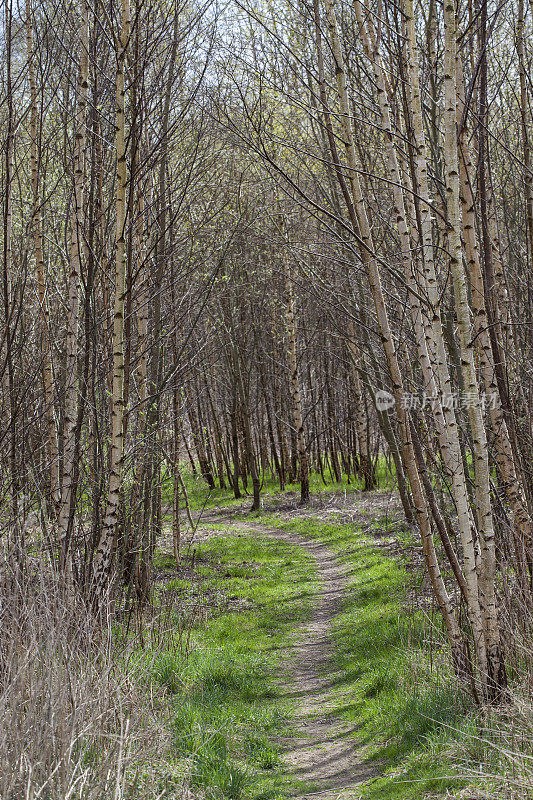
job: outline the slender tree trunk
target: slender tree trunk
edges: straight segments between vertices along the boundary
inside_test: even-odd
[[[474,199],[472,191],[471,178],[474,172],[471,159],[465,119],[463,121],[458,138],[464,245],[469,276],[474,318],[474,337],[483,379],[490,423],[494,440],[496,460],[501,474],[503,490],[511,511],[516,557],[516,567],[524,590],[528,592],[528,571],[532,565],[527,563],[532,554],[533,528],[520,478],[515,468],[511,441],[502,407],[493,360],[493,354],[489,333],[484,287],[477,240]],[[461,64],[458,58],[457,65],[458,112],[462,116],[465,105],[463,78]]]
[[[58,529],[61,546],[62,565],[64,570],[68,570],[70,541],[72,531],[68,529],[71,516],[71,507],[74,502],[73,491],[75,480],[76,433],[78,399],[77,373],[78,365],[79,329],[79,302],[82,256],[84,248],[85,157],[87,114],[89,55],[89,35],[88,8],[86,0],[82,0],[80,7],[79,36],[79,66],[76,97],[76,105],[73,177],[73,199],[71,205],[70,227],[71,231],[69,263],[69,284],[68,293],[64,401],[63,444],[63,467],[60,502],[58,516]]]
[[[19,478],[17,468],[17,434],[16,423],[17,405],[16,401],[12,342],[14,334],[10,290],[12,275],[12,207],[13,159],[15,132],[15,121],[12,76],[13,18],[12,0],[8,0],[5,4],[6,78],[7,120],[6,130],[3,217],[3,267],[2,280],[3,302],[6,331],[5,339],[6,349],[7,383],[9,406],[9,424],[8,454],[11,507],[11,517],[10,521],[16,560],[20,564],[23,550],[22,531],[19,518]]]
[[[310,497],[309,484],[309,465],[302,413],[296,346],[296,324],[295,319],[291,268],[288,255],[284,253],[282,257],[285,291],[285,314],[289,348],[289,363],[293,418],[297,444],[301,493],[300,503],[303,505],[309,502]]]
[[[341,133],[350,174],[350,185],[357,226],[354,231],[359,241],[361,258],[367,270],[372,296],[392,384],[397,414],[400,426],[403,463],[410,483],[428,574],[442,615],[449,639],[457,674],[466,678],[470,671],[463,640],[439,567],[432,535],[429,515],[416,463],[410,432],[410,427],[404,399],[403,383],[393,341],[382,289],[380,275],[364,201],[358,177],[359,171],[355,154],[354,135],[352,131],[343,56],[333,4],[330,0],[326,0],[326,8],[331,45],[334,58],[340,109]]]
[[[172,531],[173,551],[177,569],[179,569],[180,563],[181,532],[180,509],[180,448],[179,421],[181,413],[180,393],[179,388],[176,384],[173,393],[173,403],[172,407],[173,415],[172,463],[173,483]],[[176,337],[174,337],[174,349],[175,359],[178,356],[177,349]]]
[[[350,356],[351,373],[354,395],[355,417],[355,426],[357,445],[357,455],[359,463],[359,471],[364,481],[364,490],[368,491],[374,489],[376,485],[376,478],[368,446],[368,433],[367,418],[362,385],[359,370],[361,355],[360,349],[357,342],[355,326],[350,322],[348,332],[347,345]]]
[[[118,516],[123,467],[124,443],[124,316],[126,268],[126,245],[125,238],[126,216],[126,197],[128,181],[125,124],[125,67],[130,34],[130,0],[122,0],[120,41],[117,56],[116,87],[116,198],[115,285],[113,336],[113,372],[111,406],[111,437],[108,493],[105,517],[100,538],[93,561],[93,578],[97,601],[101,602],[105,596],[109,582]]]
[[[410,0],[406,4],[406,23],[408,31],[409,73],[414,134],[416,146],[416,159],[415,168],[423,204],[420,216],[422,229],[424,272],[419,277],[416,258],[411,256],[412,249],[401,185],[401,178],[392,131],[391,114],[387,98],[385,77],[378,48],[378,43],[370,20],[364,20],[359,0],[355,0],[356,12],[363,41],[367,54],[373,63],[390,176],[393,183],[394,211],[399,233],[403,258],[405,279],[409,290],[409,301],[426,393],[433,398],[432,409],[438,434],[440,451],[450,482],[452,494],[456,507],[462,542],[468,592],[468,611],[482,671],[486,660],[483,626],[474,543],[465,473],[463,469],[456,416],[452,400],[452,387],[447,363],[442,326],[438,305],[436,276],[433,258],[432,229],[429,208],[425,146],[412,7]],[[432,305],[429,320],[420,305],[420,286]],[[433,365],[436,360],[441,395],[439,395]],[[440,518],[434,519],[440,533]],[[433,512],[434,507],[429,496],[430,506]],[[445,547],[448,557],[451,550]],[[367,25],[372,35],[367,33]]]
[[[230,417],[233,464],[233,489],[235,498],[239,499],[241,495],[239,484],[240,466],[239,441],[237,415],[238,415],[237,390],[235,383],[236,378],[234,379]]]
[[[45,415],[47,434],[47,455],[50,477],[50,495],[54,511],[57,511],[59,500],[59,456],[56,426],[54,416],[54,389],[53,372],[49,333],[49,313],[46,295],[46,285],[43,247],[42,216],[39,194],[39,156],[38,107],[37,86],[34,59],[33,26],[31,3],[27,0],[26,5],[26,32],[28,63],[28,72],[30,88],[30,153],[32,196],[32,207],[31,218],[33,233],[35,268],[41,319],[41,343],[45,405]]]
[[[215,490],[215,482],[205,446],[203,432],[194,405],[194,399],[189,392],[187,409],[193,440],[202,476],[208,485],[210,490]]]
[[[529,249],[530,268],[533,260],[533,171],[532,167],[530,135],[531,131],[531,115],[527,87],[528,77],[524,38],[525,19],[524,0],[518,0],[518,16],[516,32],[516,47],[518,58],[518,64],[520,84],[520,111],[521,119],[524,183],[524,194],[526,210],[526,221]]]
[[[475,367],[473,333],[470,318],[466,282],[462,261],[460,196],[460,180],[457,150],[456,34],[456,14],[454,0],[444,0],[445,57],[444,58],[445,126],[444,156],[446,179],[446,190],[450,270],[452,275],[461,357],[461,367],[467,396],[468,416],[473,444],[473,456],[476,487],[476,508],[482,551],[482,583],[485,624],[486,664],[480,662],[480,677],[485,696],[493,699],[506,685],[505,669],[501,649],[497,613],[495,587],[496,554],[490,494],[490,478],[488,452],[481,402]],[[478,645],[478,654],[483,654],[483,649]]]

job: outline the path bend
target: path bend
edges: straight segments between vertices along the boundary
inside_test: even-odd
[[[281,740],[284,762],[297,782],[295,797],[313,800],[356,800],[360,795],[357,789],[363,783],[379,775],[379,766],[364,760],[353,738],[354,728],[335,713],[335,686],[340,676],[335,670],[334,662],[333,619],[342,611],[348,584],[348,569],[328,546],[299,534],[258,524],[232,521],[231,528],[244,532],[255,532],[305,548],[315,560],[319,583],[315,604],[310,618],[300,625],[291,643],[287,656],[288,667],[283,686],[285,696],[296,700],[296,714],[293,720],[294,734]]]

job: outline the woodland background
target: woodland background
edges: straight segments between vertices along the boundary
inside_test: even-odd
[[[178,566],[183,531],[192,525],[185,477],[250,498],[250,510],[260,511],[265,483],[299,484],[302,505],[310,501],[310,479],[372,491],[391,480],[397,488],[406,520],[422,546],[423,561],[455,679],[480,708],[505,706],[519,685],[530,704],[533,570],[533,401],[532,388],[533,194],[531,105],[532,7],[522,0],[400,0],[228,3],[162,0],[2,2],[0,112],[1,118],[2,246],[0,330],[1,654],[5,710],[25,693],[19,657],[40,640],[61,648],[61,626],[82,627],[88,650],[126,611],[140,618],[151,597],[155,554],[167,525]],[[18,791],[32,771],[20,755]]]

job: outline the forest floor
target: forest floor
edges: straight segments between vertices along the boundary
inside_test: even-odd
[[[340,491],[319,496],[302,509],[294,492],[269,497],[258,516],[248,513],[249,500],[224,503],[224,497],[205,507],[192,540],[185,544],[179,579],[172,579],[170,541],[161,555],[159,581],[162,591],[176,592],[181,608],[194,610],[196,620],[189,647],[198,664],[192,690],[182,688],[174,700],[177,723],[176,750],[187,760],[193,794],[249,800],[283,800],[289,796],[314,800],[418,800],[451,796],[465,785],[449,763],[455,747],[453,731],[466,724],[470,712],[468,699],[460,694],[450,673],[437,612],[432,606],[420,568],[420,549],[403,524],[396,496],[389,491],[368,493]]]
[[[311,615],[296,630],[286,650],[285,659],[287,673],[281,685],[283,696],[296,701],[292,734],[279,739],[283,752],[282,760],[294,778],[297,796],[306,797],[310,794],[317,800],[352,798],[355,786],[380,774],[380,766],[364,759],[353,739],[354,729],[352,724],[339,718],[336,708],[336,685],[341,677],[334,665],[333,621],[343,608],[348,582],[348,569],[328,546],[299,534],[261,525],[241,522],[233,524],[232,529],[276,538],[305,549],[314,558],[318,580]]]

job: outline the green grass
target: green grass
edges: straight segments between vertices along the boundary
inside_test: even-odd
[[[235,499],[232,488],[227,485],[224,489],[219,488],[217,479],[217,488],[210,490],[205,481],[199,473],[194,475],[188,462],[181,465],[182,475],[187,492],[190,507],[192,511],[209,510],[217,507],[234,508],[248,508],[251,504],[251,495],[252,489],[250,480],[247,495],[240,480],[242,498]],[[312,471],[310,475],[310,491],[314,496],[346,491],[363,490],[363,482],[351,475],[349,481],[346,473],[342,472],[340,481],[336,482],[328,468],[324,467],[325,484],[320,472]],[[261,496],[265,503],[281,496],[278,478],[267,471],[262,476]],[[385,458],[380,457],[376,465],[376,477],[380,489],[392,489],[395,484],[395,476],[390,474]],[[163,475],[163,491],[167,503],[171,504],[173,480],[169,475]],[[299,494],[300,490],[299,482],[285,484],[284,493],[292,493]]]
[[[284,798],[287,794],[289,781],[280,768],[276,738],[286,727],[290,719],[290,706],[283,699],[277,678],[283,674],[283,648],[294,628],[309,612],[314,590],[314,572],[312,560],[301,548],[262,537],[222,533],[197,547],[196,562],[199,568],[194,587],[183,579],[170,581],[173,591],[178,592],[178,603],[189,596],[192,589],[206,597],[223,597],[222,606],[213,606],[212,616],[192,630],[188,644],[176,639],[173,647],[167,643],[164,649],[145,650],[141,658],[150,660],[151,680],[162,689],[171,710],[171,753],[179,773],[190,776],[190,783],[210,797],[247,798]],[[171,559],[159,553],[158,564],[171,566]]]
[[[303,549],[260,537],[222,534],[197,549],[197,571],[201,584],[175,579],[171,586],[185,598],[202,594],[223,599],[214,618],[192,630],[190,655],[170,668],[163,658],[153,674],[175,699],[173,731],[175,756],[188,764],[193,783],[211,795],[239,798],[285,798],[292,783],[280,770],[275,736],[291,722],[291,708],[279,694],[274,678],[282,664],[281,652],[294,625],[307,614],[313,595],[313,564]],[[392,534],[403,546],[410,544],[410,532],[399,530],[397,518],[369,518],[366,538],[359,528],[333,519],[327,524],[315,518],[284,520],[277,514],[258,513],[260,522],[318,539],[337,551],[349,569],[350,583],[344,608],[335,621],[336,664],[332,665],[341,677],[335,687],[336,711],[353,725],[356,746],[383,774],[359,789],[361,800],[414,800],[444,796],[447,790],[459,789],[465,784],[454,775],[446,757],[462,733],[472,728],[467,699],[457,693],[437,611],[406,607],[408,594],[419,582],[396,555],[392,556],[376,542],[388,540]],[[235,501],[229,489],[209,492],[202,478],[185,474],[191,508],[249,507],[249,497]],[[263,485],[264,500],[275,500],[280,488],[273,479]],[[312,493],[327,492],[319,475],[312,475]],[[344,481],[328,489],[337,492],[361,487],[348,484]],[[231,610],[231,603],[242,603],[245,610]],[[284,490],[298,492],[298,484]]]
[[[401,562],[388,556],[371,540],[367,539],[350,524],[328,524],[310,519],[285,521],[274,515],[262,518],[265,523],[320,540],[336,550],[349,568],[350,583],[345,607],[335,620],[336,666],[342,676],[336,688],[337,708],[342,717],[351,722],[356,731],[355,738],[367,758],[383,766],[384,775],[360,789],[362,800],[412,800],[444,794],[447,789],[459,788],[463,785],[460,779],[454,778],[446,757],[448,746],[470,722],[465,712],[466,699],[457,692],[448,659],[438,615],[430,619],[419,611],[406,609],[407,590],[413,587],[413,579]],[[372,527],[382,527],[378,519]]]
[[[335,620],[335,672],[340,676],[334,690],[337,713],[353,725],[354,741],[362,756],[375,764],[381,776],[357,788],[358,800],[425,800],[455,796],[472,786],[487,787],[486,769],[494,770],[494,787],[506,786],[507,760],[492,743],[498,732],[487,732],[483,718],[476,714],[469,699],[457,691],[439,616],[429,600],[421,606],[416,600],[423,576],[408,569],[397,549],[392,554],[385,545],[395,540],[403,549],[418,543],[396,517],[365,516],[365,535],[359,526],[344,524],[341,513],[328,516],[328,524],[316,518],[282,518],[279,514],[260,511],[254,520],[318,539],[336,551],[348,567],[350,582],[344,607]],[[174,706],[172,732],[175,763],[190,770],[192,783],[208,796],[264,800],[285,798],[296,784],[282,774],[275,736],[289,727],[293,710],[280,693],[275,678],[283,665],[281,653],[295,624],[306,617],[313,598],[313,565],[303,549],[268,539],[240,535],[220,535],[197,549],[197,579],[191,583],[179,577],[167,583],[185,600],[195,603],[203,594],[209,596],[214,616],[192,628],[189,656],[162,657],[154,665],[153,678],[164,687]],[[184,472],[191,508],[241,508],[240,521],[246,520],[251,498],[234,499],[230,489],[209,491],[202,478]],[[316,495],[362,488],[345,480],[325,488],[320,475],[312,475],[311,492]],[[267,478],[261,491],[267,508],[284,499],[275,480]],[[379,464],[380,488],[390,488],[392,479]],[[158,555],[159,567],[173,567],[173,557]],[[285,492],[299,493],[298,484],[285,487]],[[491,797],[522,796],[495,791]]]
[[[335,522],[327,524],[315,519],[282,520],[278,515],[262,515],[260,522],[318,539],[332,547],[349,567],[350,583],[345,606],[334,622],[336,650],[334,668],[341,676],[334,689],[337,712],[354,726],[356,744],[365,758],[376,763],[385,774],[360,788],[361,800],[420,800],[464,785],[452,776],[445,754],[457,732],[472,724],[465,711],[467,701],[455,689],[438,615],[429,618],[420,611],[406,609],[406,598],[415,581],[398,558],[392,558],[356,527]],[[278,694],[272,677],[280,665],[280,652],[294,623],[305,617],[313,596],[312,565],[303,549],[260,537],[220,535],[198,549],[203,591],[222,586],[225,595],[251,604],[249,612],[221,614],[196,633],[187,667],[178,671],[185,688],[179,691],[183,712],[176,736],[177,748],[183,756],[193,753],[193,782],[229,797],[285,797],[291,783],[281,776],[274,733],[290,723],[291,709]],[[371,534],[396,531],[397,519],[369,519]],[[165,673],[165,678],[173,688],[180,682]]]

